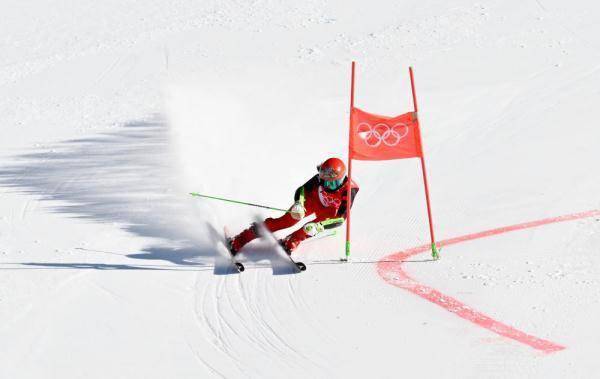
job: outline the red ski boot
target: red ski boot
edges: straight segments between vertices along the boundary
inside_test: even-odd
[[[257,231],[257,227],[254,222],[250,227],[246,229],[228,241],[228,247],[231,252],[234,256],[248,243],[258,237]]]

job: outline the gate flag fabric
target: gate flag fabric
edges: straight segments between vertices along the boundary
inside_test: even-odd
[[[394,117],[388,117],[367,113],[355,107],[351,111],[350,152],[351,159],[374,161],[422,157],[422,150],[420,140],[418,119],[413,111]]]
[[[352,182],[352,160],[378,161],[411,158],[418,157],[420,161],[428,216],[432,255],[433,259],[439,259],[439,250],[435,240],[433,221],[425,161],[418,117],[418,109],[414,78],[412,67],[409,67],[409,73],[414,111],[394,117],[382,116],[365,112],[354,106],[355,74],[355,63],[353,60],[351,69],[349,137],[348,152],[348,179]],[[351,209],[348,207],[346,222],[346,232],[345,261],[350,261],[351,225]],[[351,199],[351,186],[348,186],[346,197]]]

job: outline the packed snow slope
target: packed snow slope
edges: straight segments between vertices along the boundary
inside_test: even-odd
[[[353,211],[353,264],[340,264],[345,233],[303,244],[294,256],[308,264],[306,273],[282,275],[269,243],[254,241],[241,257],[248,269],[242,275],[230,273],[216,238],[225,225],[237,233],[256,217],[280,214],[187,196],[192,191],[286,208],[296,187],[315,174],[315,165],[332,154],[346,159],[350,62],[357,60],[356,106],[373,113],[395,115],[412,110],[407,67],[414,66],[437,236],[442,240],[526,222],[600,209],[599,149],[600,133],[600,6],[590,1],[313,1],[97,1],[57,2],[8,0],[0,6],[0,360],[0,378],[243,378],[320,377],[503,378],[522,377],[591,378],[600,371],[597,353],[600,336],[600,216],[526,228],[447,245],[439,262],[429,261],[427,252],[412,255],[405,263],[389,263],[385,273],[377,263],[429,241],[419,161],[355,162],[355,177],[361,187]],[[501,324],[562,347],[550,353],[503,335],[483,319],[469,320],[450,304],[455,300]],[[401,274],[424,286],[407,288]]]

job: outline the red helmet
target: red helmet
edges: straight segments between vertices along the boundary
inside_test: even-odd
[[[343,161],[337,158],[330,158],[325,160],[322,164],[318,166],[319,178],[324,181],[335,181],[343,179],[347,170]]]

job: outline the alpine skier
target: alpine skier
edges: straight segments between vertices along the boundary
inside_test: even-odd
[[[268,218],[264,220],[265,227],[272,232],[291,227],[306,217],[315,214],[315,220],[306,223],[299,229],[279,241],[286,252],[291,255],[292,251],[296,249],[301,242],[308,238],[312,237],[325,230],[340,226],[345,221],[348,207],[347,192],[349,185],[351,194],[350,208],[359,189],[353,181],[349,181],[346,175],[346,168],[344,162],[337,158],[329,158],[317,167],[318,173],[295,191],[294,198],[295,202],[285,214],[277,218]],[[258,237],[257,226],[254,222],[251,226],[229,240],[229,249],[233,255],[237,254],[246,244]]]

